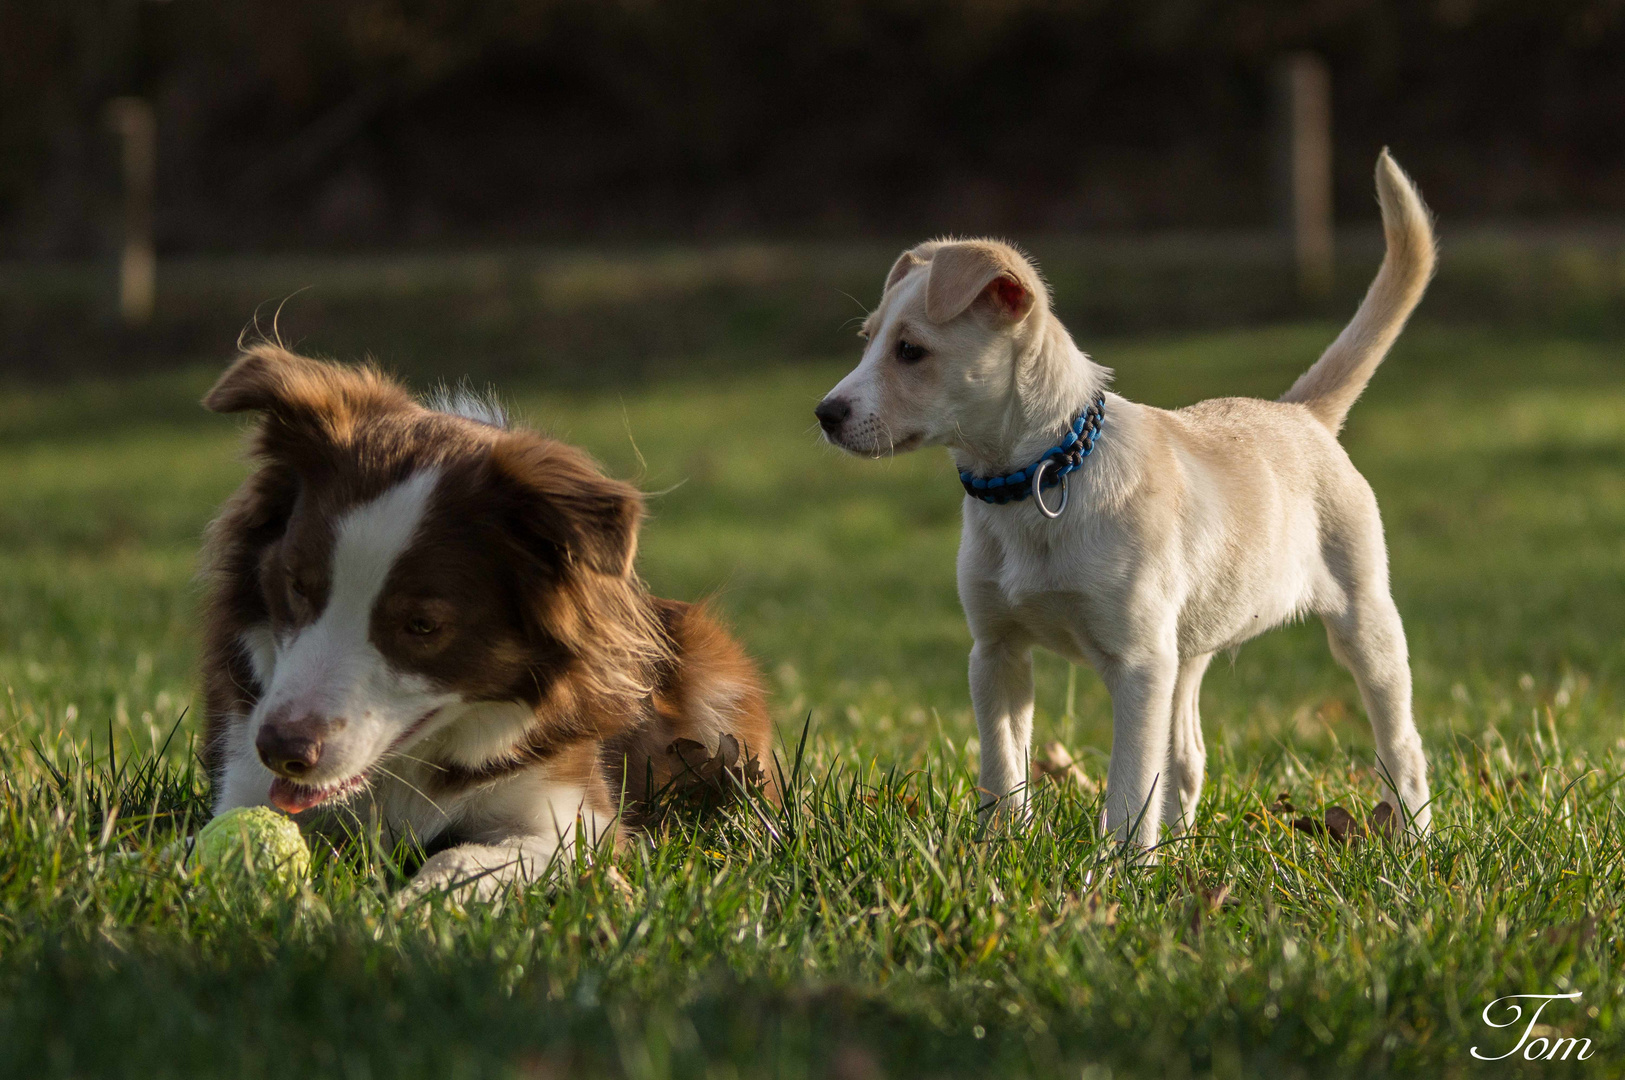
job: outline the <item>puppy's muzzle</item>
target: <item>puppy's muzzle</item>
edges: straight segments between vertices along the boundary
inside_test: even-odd
[[[813,410],[826,436],[834,437],[852,413],[851,404],[844,399],[834,398],[826,398]]]

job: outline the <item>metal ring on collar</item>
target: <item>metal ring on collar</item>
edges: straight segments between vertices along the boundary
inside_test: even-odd
[[[1045,503],[1042,491],[1042,484],[1046,471],[1056,464],[1055,458],[1047,458],[1037,466],[1032,479],[1032,495],[1035,505],[1043,516],[1052,520],[1060,517],[1067,507],[1068,501],[1067,475],[1064,473],[1060,475],[1061,498],[1058,506],[1052,511]]]

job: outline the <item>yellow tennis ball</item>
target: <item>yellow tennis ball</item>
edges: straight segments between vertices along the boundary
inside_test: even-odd
[[[264,882],[276,881],[291,888],[309,875],[310,852],[297,824],[270,806],[236,808],[214,818],[197,834],[193,854],[194,865],[210,876],[240,878]]]

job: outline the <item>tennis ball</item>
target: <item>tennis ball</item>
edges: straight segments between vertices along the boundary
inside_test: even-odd
[[[193,852],[194,865],[210,876],[267,882],[276,881],[291,889],[308,875],[310,860],[309,850],[297,824],[269,806],[236,808],[214,818],[197,835]]]

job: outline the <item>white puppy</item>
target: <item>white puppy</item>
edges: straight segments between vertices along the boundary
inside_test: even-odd
[[[1097,669],[1113,696],[1113,734],[1104,823],[1118,838],[1154,848],[1163,822],[1178,832],[1192,823],[1206,766],[1198,713],[1199,684],[1212,656],[1309,612],[1323,619],[1334,656],[1352,671],[1372,724],[1386,801],[1420,834],[1431,820],[1425,757],[1411,716],[1411,681],[1402,622],[1390,595],[1385,541],[1375,496],[1335,437],[1346,416],[1424,292],[1435,262],[1429,215],[1409,179],[1384,151],[1375,172],[1387,244],[1385,261],[1351,323],[1279,402],[1223,397],[1171,412],[1130,402],[1106,390],[1111,374],[1082,353],[1049,309],[1047,290],[1030,260],[1002,242],[930,241],[902,254],[888,276],[880,303],[864,324],[864,359],[815,410],[829,441],[853,453],[878,457],[934,444],[950,448],[967,489],[958,570],[959,595],[974,638],[969,677],[982,747],[980,781],[987,807],[1002,801],[1023,814],[1033,708],[1031,649],[1036,644]],[[1044,488],[1031,498],[1035,469]]]

